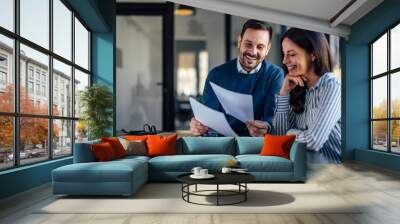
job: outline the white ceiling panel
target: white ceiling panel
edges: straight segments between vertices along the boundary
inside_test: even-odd
[[[344,37],[348,37],[351,31],[350,27],[363,16],[380,4],[384,0],[246,0],[170,0],[171,2],[188,5],[199,8],[248,18],[252,18],[267,21],[273,23],[306,29],[332,34]],[[153,0],[117,0],[117,2],[157,2]]]
[[[224,1],[231,2],[241,4],[245,4],[257,7],[269,9],[273,9],[289,13],[296,15],[308,16],[309,17],[327,20],[328,21],[338,12],[352,0],[252,0],[248,1],[238,0],[221,0]]]

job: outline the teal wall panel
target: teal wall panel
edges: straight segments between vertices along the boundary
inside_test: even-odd
[[[111,32],[111,28],[110,25],[112,24],[107,23],[105,18],[100,9],[100,5],[102,1],[106,2],[114,0],[66,0],[69,5],[73,8],[84,21],[91,30],[95,32]]]
[[[92,67],[91,65],[93,78],[92,79],[93,83],[101,83],[106,85],[112,90],[113,94],[114,103],[113,112],[113,125],[108,131],[113,135],[115,135],[116,120],[115,118],[116,110],[115,106],[116,101],[115,70],[115,30],[116,8],[115,1],[111,0],[103,0],[98,3],[99,10],[105,19],[105,22],[110,26],[110,31],[106,32],[93,32],[91,40],[92,42]]]
[[[56,168],[62,166],[67,165],[72,163],[72,157],[57,160],[49,161],[43,163],[31,165],[10,170],[0,172],[0,187],[1,185],[0,194],[0,199],[11,196],[13,195],[47,183],[51,180],[51,171]]]
[[[399,156],[393,155],[389,155],[369,150],[370,133],[369,114],[369,107],[370,103],[369,92],[369,44],[381,34],[394,24],[400,22],[400,0],[386,0],[377,7],[351,26],[351,34],[348,41],[345,42],[344,57],[345,64],[343,67],[344,75],[343,80],[345,91],[343,91],[345,104],[344,121],[344,159],[352,159],[394,170],[398,170],[400,162]]]
[[[395,171],[400,172],[400,155],[395,155],[391,153],[361,149],[356,149],[355,152],[355,160],[363,162],[373,166],[381,167],[387,169]]]

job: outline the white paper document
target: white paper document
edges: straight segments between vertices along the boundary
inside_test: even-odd
[[[237,136],[237,135],[231,127],[226,119],[224,113],[214,110],[206,106],[194,99],[190,97],[190,104],[196,120],[200,121],[202,124],[208,127],[225,136]]]
[[[212,88],[219,101],[224,109],[226,113],[245,123],[248,121],[254,120],[253,103],[253,99],[252,95],[248,94],[244,94],[231,91],[221,87],[213,82],[210,82]]]

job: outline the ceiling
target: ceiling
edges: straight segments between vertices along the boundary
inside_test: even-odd
[[[312,30],[336,35],[344,37],[349,37],[351,30],[351,25],[357,21],[363,16],[384,1],[382,0],[250,0],[246,1],[240,0],[169,0],[178,4],[183,4],[214,11],[249,18],[259,19],[273,23]],[[148,0],[117,0],[117,2],[164,2],[166,1]]]

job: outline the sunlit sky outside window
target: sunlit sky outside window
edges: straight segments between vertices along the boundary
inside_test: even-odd
[[[381,103],[382,101],[386,101],[387,99],[387,81],[386,77],[382,77],[382,78],[375,79],[373,82],[373,107],[378,107]]]
[[[13,31],[13,1],[15,0],[0,0],[0,26],[1,26],[9,30]]]
[[[391,30],[391,69],[394,69],[400,67],[400,28],[400,24]]]
[[[49,41],[49,14],[43,12],[47,12],[49,8],[48,0],[20,0],[21,4],[20,12],[21,16],[21,36],[39,45],[48,49]],[[71,11],[66,8],[62,2],[58,0],[54,0],[53,8],[54,6],[54,36],[54,52],[71,61],[71,50],[72,46],[71,41],[72,36]],[[83,67],[88,69],[88,31],[77,21],[78,26],[76,29],[76,53],[75,58],[76,62]],[[12,30],[13,24],[13,0],[0,0],[0,26]],[[21,48],[24,54],[43,64],[48,64],[48,57],[28,47]],[[0,35],[0,41],[12,47],[12,41],[4,36]],[[71,70],[63,70],[66,66],[59,66],[62,72],[69,74]]]
[[[373,44],[373,76],[380,74],[387,71],[387,33],[380,38]]]

